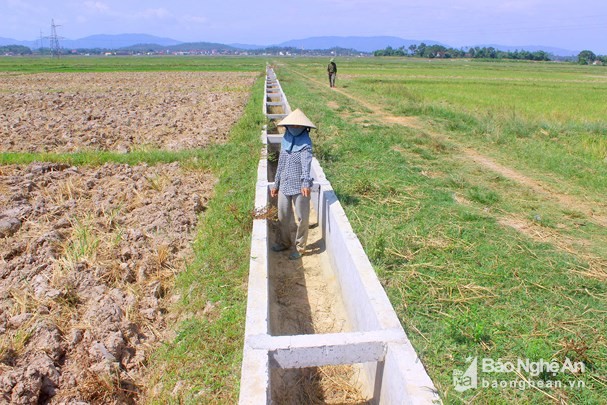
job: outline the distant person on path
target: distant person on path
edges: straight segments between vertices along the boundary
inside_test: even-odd
[[[276,242],[272,247],[273,251],[278,252],[291,249],[294,245],[295,249],[289,256],[290,261],[301,258],[306,248],[309,225],[310,203],[310,196],[313,180],[310,175],[312,158],[312,142],[309,134],[311,129],[316,127],[305,115],[300,109],[296,109],[276,125],[284,126],[286,130],[283,137],[274,186],[270,191],[272,197],[278,196],[278,209],[279,229]],[[294,241],[292,240],[293,206],[297,222],[297,228]]]
[[[327,67],[327,70],[329,78],[330,87],[335,87],[335,82],[337,70],[336,64],[334,60],[334,58],[331,58],[329,63]]]

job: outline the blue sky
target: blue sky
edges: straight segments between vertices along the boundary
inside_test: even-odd
[[[195,41],[268,45],[315,36],[364,36],[387,35],[416,40],[435,40],[455,47],[485,44],[551,46],[574,50],[589,49],[598,54],[607,54],[607,1],[601,0],[404,0],[303,0],[296,1],[208,0],[137,1],[133,0],[0,0],[0,36],[22,40],[34,40],[50,33],[51,18],[59,25],[58,34],[64,38],[75,39],[96,34],[144,33],[188,42]]]

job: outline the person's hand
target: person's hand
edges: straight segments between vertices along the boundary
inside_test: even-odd
[[[306,187],[303,187],[301,190],[302,195],[305,197],[310,197],[310,188]]]
[[[277,196],[278,194],[278,189],[276,188],[271,188],[270,191],[270,196],[273,198]]]

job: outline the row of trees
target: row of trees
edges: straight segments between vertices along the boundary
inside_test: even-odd
[[[374,56],[406,56],[426,58],[468,58],[491,59],[508,59],[519,60],[542,61],[550,61],[553,56],[543,50],[532,52],[523,50],[509,51],[504,51],[498,50],[492,47],[476,47],[465,49],[448,48],[441,45],[428,45],[422,43],[418,45],[413,44],[406,48],[403,46],[395,49],[389,46],[382,50],[373,51]],[[588,49],[578,53],[577,60],[578,64],[592,64],[599,62],[603,64],[607,64],[607,55],[597,55]]]
[[[607,55],[597,55],[593,52],[589,50],[584,50],[578,54],[578,63],[584,65],[589,65],[598,62],[602,64],[607,64]]]
[[[0,55],[30,55],[32,54],[32,50],[28,47],[20,45],[9,45],[5,46],[0,46]]]
[[[531,52],[523,50],[509,51],[501,51],[491,47],[476,47],[465,49],[448,48],[441,45],[429,45],[422,43],[418,45],[413,44],[406,48],[403,46],[395,49],[390,46],[382,50],[378,50],[374,52],[374,56],[407,56],[427,58],[471,58],[494,59],[512,59],[542,61],[551,61],[549,53],[542,51]]]

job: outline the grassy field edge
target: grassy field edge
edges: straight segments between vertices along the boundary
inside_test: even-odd
[[[232,130],[229,143],[217,148],[210,162],[205,162],[218,177],[215,194],[202,218],[194,245],[195,258],[185,271],[177,276],[175,292],[179,298],[171,311],[178,315],[175,338],[163,345],[153,356],[149,365],[148,402],[152,404],[216,402],[221,403],[236,403],[238,396],[240,371],[245,320],[250,239],[256,170],[260,154],[259,136],[263,119],[261,112],[262,80],[258,80],[252,90],[252,94],[242,117]]]

